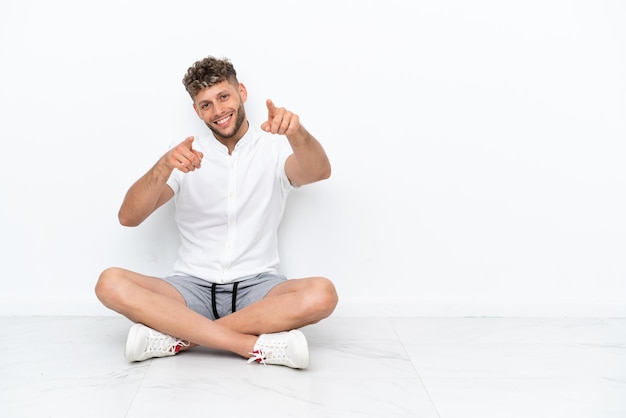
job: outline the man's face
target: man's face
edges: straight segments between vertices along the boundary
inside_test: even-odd
[[[248,128],[244,124],[246,119],[244,106],[247,96],[246,88],[240,82],[238,86],[234,86],[227,81],[223,81],[199,92],[194,99],[194,108],[196,112],[218,139],[224,141],[232,139],[237,140],[241,138]]]

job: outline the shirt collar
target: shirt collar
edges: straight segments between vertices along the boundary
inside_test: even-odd
[[[254,137],[255,138],[259,136],[259,132],[250,125],[249,125],[248,129],[244,135],[237,143],[235,146],[234,151],[237,151],[241,149],[254,141]],[[228,152],[228,148],[223,144],[215,138],[214,134],[211,131],[210,136],[211,142],[215,148],[223,152]]]

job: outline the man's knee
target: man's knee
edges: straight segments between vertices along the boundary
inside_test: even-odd
[[[120,298],[122,292],[121,285],[123,284],[122,275],[122,270],[118,268],[112,267],[113,268],[108,268],[101,273],[95,287],[95,293],[99,300],[106,306],[110,306],[115,300]]]
[[[312,310],[318,314],[320,320],[330,315],[334,310],[338,302],[338,295],[335,286],[329,279],[322,277],[313,278],[313,285],[312,292],[310,292],[309,305]]]

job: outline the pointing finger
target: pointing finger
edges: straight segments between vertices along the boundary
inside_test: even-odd
[[[266,101],[266,105],[268,110],[268,114],[270,118],[275,114],[276,110],[276,108],[272,100],[271,99],[267,99]]]

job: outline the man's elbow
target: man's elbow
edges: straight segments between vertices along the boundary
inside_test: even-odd
[[[319,180],[325,180],[329,178],[330,178],[332,171],[331,166],[329,163],[325,168],[325,169],[321,171]]]
[[[312,183],[328,179],[331,175],[331,167],[329,163],[328,165],[323,168],[318,169],[315,174],[311,175],[306,183]]]
[[[129,227],[133,227],[138,226],[141,222],[141,220],[138,220],[131,217],[126,214],[122,211],[120,210],[118,213],[118,219],[119,223],[123,226]]]

